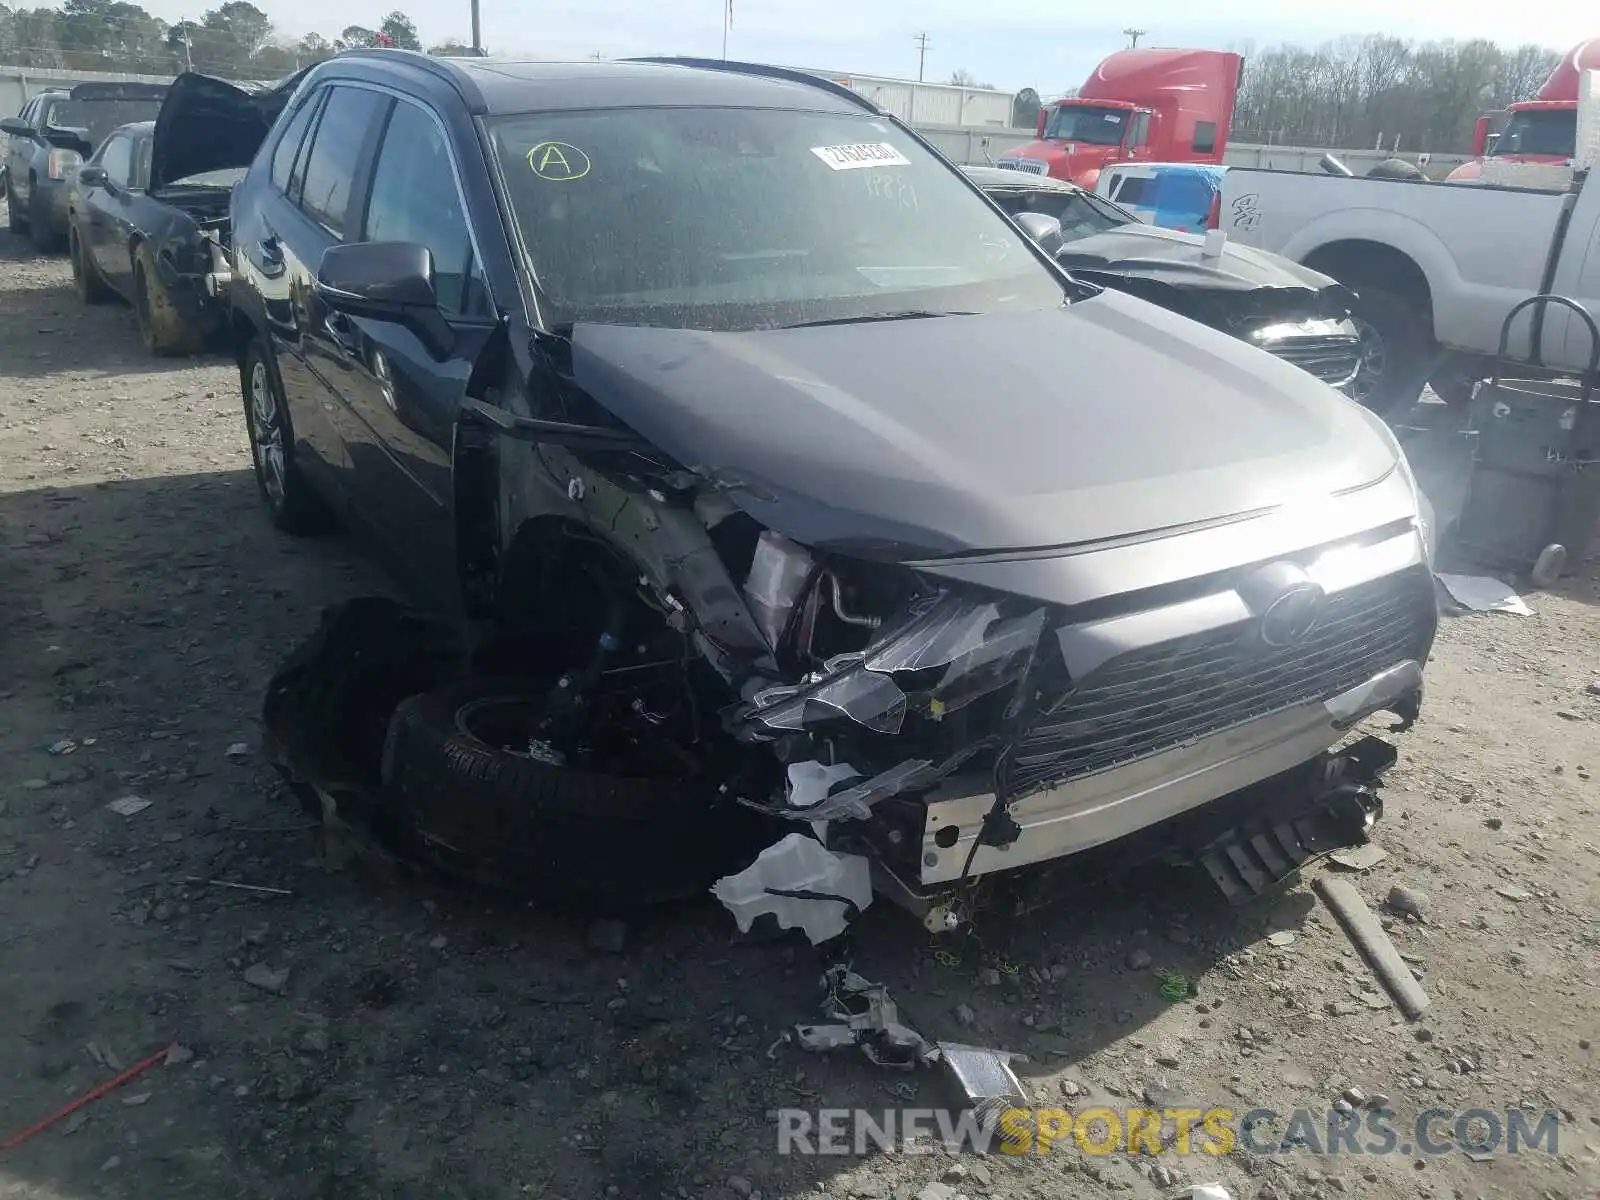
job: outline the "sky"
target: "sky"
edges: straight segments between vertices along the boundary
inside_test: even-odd
[[[1008,92],[1028,85],[1050,95],[1079,85],[1103,56],[1128,44],[1121,30],[1131,24],[1148,30],[1140,45],[1224,48],[1247,42],[1266,47],[1286,41],[1312,45],[1344,36],[1380,32],[1413,39],[1486,38],[1510,45],[1532,40],[1562,50],[1600,31],[1600,18],[1568,0],[1536,0],[1528,6],[1484,0],[1345,0],[1262,6],[1261,0],[1130,0],[1081,6],[1030,0],[734,0],[727,57],[809,68],[915,79],[918,69],[917,33],[928,33],[925,78],[942,83],[958,68]],[[659,6],[634,0],[588,0],[587,4],[480,0],[484,44],[491,54],[562,58],[669,53],[721,56],[725,0],[679,0]],[[254,0],[290,38],[314,31],[331,38],[349,23],[374,26],[395,6],[411,16],[425,45],[449,39],[470,41],[470,0],[345,0],[332,18],[319,0]],[[220,0],[154,0],[146,9],[170,21],[197,15]]]

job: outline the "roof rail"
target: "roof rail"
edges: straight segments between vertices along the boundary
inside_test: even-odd
[[[422,52],[385,47],[352,47],[340,52],[334,59],[354,58],[393,62],[400,59],[425,71],[450,85],[471,109],[482,110],[485,106],[481,94],[468,78],[457,68],[438,58]]]
[[[681,56],[648,56],[621,60],[630,62],[675,65],[768,77],[807,85],[829,92],[877,115],[884,115],[881,109],[859,93],[824,76],[789,68],[739,61]]]

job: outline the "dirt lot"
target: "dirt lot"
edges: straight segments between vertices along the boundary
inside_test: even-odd
[[[1423,722],[1407,736],[1380,838],[1390,857],[1357,881],[1375,907],[1396,883],[1423,892],[1423,922],[1389,914],[1394,934],[1435,1001],[1420,1029],[1399,1020],[1306,885],[1259,907],[1234,912],[1193,877],[1163,868],[946,946],[885,904],[868,911],[854,937],[857,969],[888,984],[923,1033],[1026,1051],[1020,1071],[1040,1104],[1314,1109],[1321,1115],[1348,1088],[1392,1098],[1404,1147],[1421,1109],[1561,1110],[1559,1153],[1222,1156],[1094,1156],[1071,1144],[1028,1158],[901,1152],[860,1157],[779,1157],[772,1109],[942,1104],[939,1078],[877,1071],[851,1051],[827,1060],[769,1047],[785,1025],[816,1019],[817,957],[804,943],[741,941],[711,901],[631,921],[620,953],[593,946],[585,923],[501,908],[428,882],[325,867],[300,812],[254,753],[260,692],[270,669],[331,600],[388,586],[348,541],[295,542],[272,532],[256,507],[234,367],[219,359],[168,364],[143,358],[125,309],[79,307],[65,261],[36,259],[21,240],[0,233],[0,1006],[0,1139],[175,1040],[194,1056],[147,1073],[0,1157],[0,1197],[419,1197],[1160,1196],[1187,1182],[1222,1181],[1236,1197],[1575,1197],[1600,1195],[1600,1003],[1600,781],[1600,592],[1594,572],[1534,601],[1538,615],[1455,618],[1442,630]],[[1165,1000],[1153,973],[1166,968],[1197,982],[1197,999]],[[275,898],[206,885],[211,878],[291,890]],[[151,802],[129,817],[106,808],[128,795]]]

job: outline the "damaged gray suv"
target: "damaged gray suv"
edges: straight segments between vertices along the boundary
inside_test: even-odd
[[[233,196],[232,318],[257,477],[274,520],[304,531],[330,508],[383,541],[392,558],[505,640],[488,667],[403,702],[382,735],[385,800],[438,854],[486,857],[538,893],[666,894],[747,862],[702,862],[706,833],[758,816],[769,840],[795,829],[871,860],[876,885],[941,929],[959,920],[950,899],[980,877],[1146,836],[1196,857],[1233,897],[1255,893],[1324,849],[1364,838],[1393,749],[1371,737],[1334,750],[1371,713],[1414,719],[1437,617],[1425,501],[1384,423],[1296,366],[1149,303],[1076,280],[917,135],[842,86],[779,69],[705,61],[533,64],[373,51],[345,54],[309,71]]]

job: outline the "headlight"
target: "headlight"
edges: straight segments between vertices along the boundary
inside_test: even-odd
[[[60,148],[49,151],[47,162],[47,174],[50,179],[59,181],[67,178],[70,173],[78,168],[83,162],[82,156],[76,151]]]

